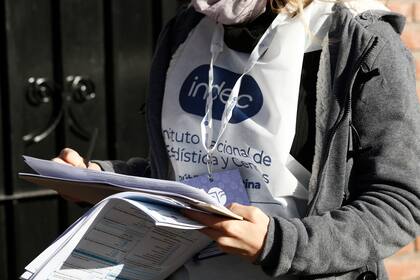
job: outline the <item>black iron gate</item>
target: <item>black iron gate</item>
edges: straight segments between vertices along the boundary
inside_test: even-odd
[[[88,149],[89,142],[94,132],[99,132],[92,158],[114,158],[125,159],[131,156],[145,156],[147,152],[143,108],[147,85],[148,73],[155,41],[164,22],[174,14],[181,1],[170,0],[0,0],[0,176],[0,279],[16,279],[23,271],[24,266],[45,248],[76,218],[86,210],[60,199],[53,191],[44,190],[17,179],[17,172],[26,170],[20,156],[24,154],[44,158],[52,158],[62,147],[69,146],[83,153]]]

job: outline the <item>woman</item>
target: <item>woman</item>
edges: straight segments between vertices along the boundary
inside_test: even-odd
[[[208,226],[203,232],[215,241],[228,255],[188,263],[178,275],[192,279],[263,279],[261,270],[271,277],[300,277],[314,279],[387,279],[382,260],[394,253],[420,233],[420,178],[418,174],[420,151],[420,108],[416,95],[412,58],[399,39],[405,19],[388,11],[378,2],[364,0],[341,3],[315,1],[193,0],[192,5],[181,11],[166,27],[160,36],[151,71],[150,92],[148,103],[148,130],[151,146],[150,161],[135,159],[125,162],[98,161],[89,164],[89,168],[176,180],[234,168],[239,169],[253,206],[232,205],[231,210],[244,217],[245,222],[188,212],[188,216]],[[57,160],[84,167],[83,159],[70,149],[65,149]],[[245,261],[234,256],[244,257]]]

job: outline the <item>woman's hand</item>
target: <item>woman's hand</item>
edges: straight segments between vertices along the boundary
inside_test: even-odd
[[[88,162],[87,166],[84,160],[75,150],[68,148],[64,148],[60,153],[58,157],[52,159],[52,161],[73,166],[75,167],[92,169],[95,170],[101,171],[101,169],[99,165],[94,163]],[[69,201],[80,204],[83,203],[79,198],[69,196],[60,194],[63,198]]]
[[[99,165],[95,163],[89,162],[88,162],[87,166],[84,160],[79,154],[79,153],[72,149],[68,148],[64,148],[60,153],[58,157],[51,159],[54,161],[59,163],[71,165],[75,167],[92,169],[95,170],[101,171],[101,169]]]
[[[252,262],[254,262],[261,253],[267,233],[269,221],[269,217],[258,208],[251,206],[246,206],[234,203],[228,208],[233,212],[243,217],[245,220],[236,220],[219,217],[214,215],[206,214],[194,211],[185,211],[184,214],[188,217],[201,223],[208,227],[201,230],[200,231],[217,242],[219,246],[224,252],[241,256]]]

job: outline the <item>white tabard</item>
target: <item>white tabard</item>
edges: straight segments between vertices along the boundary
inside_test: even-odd
[[[294,138],[301,71],[304,52],[320,49],[320,43],[327,30],[332,3],[313,1],[304,11],[304,19],[299,17],[291,18],[282,14],[278,15],[265,35],[270,36],[270,40],[261,40],[256,48],[261,47],[268,42],[267,49],[252,68],[243,78],[238,97],[238,101],[228,125],[220,140],[216,145],[213,161],[214,170],[239,169],[251,202],[257,205],[262,204],[271,199],[277,202],[287,217],[299,217],[298,212],[289,198],[307,199],[307,185],[310,174],[288,154]],[[203,18],[173,56],[167,74],[162,114],[162,131],[176,181],[207,173],[206,161],[207,157],[202,142],[200,123],[204,117],[208,92],[209,64],[211,60],[210,48],[214,31],[218,24],[207,18]],[[237,79],[248,67],[249,54],[235,51],[224,45],[214,64],[213,101],[213,124],[216,138],[225,104]],[[256,267],[231,256],[225,256],[204,261],[204,264],[191,263],[187,265],[192,280],[200,275],[200,279],[219,279],[265,279],[265,275]],[[310,31],[305,27],[306,23],[311,27]]]

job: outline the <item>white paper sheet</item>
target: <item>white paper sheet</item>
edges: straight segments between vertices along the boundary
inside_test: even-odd
[[[176,208],[167,207],[159,203],[153,203],[153,196],[136,193],[123,192],[110,197],[100,203],[83,217],[30,264],[26,268],[27,272],[22,275],[20,279],[146,279],[163,279],[175,270],[194,254],[206,246],[209,242],[208,238],[193,229],[203,228],[203,226],[181,215]]]
[[[71,166],[54,162],[53,161],[24,156],[25,162],[35,171],[40,175],[45,177],[56,178],[64,180],[86,182],[107,184],[118,187],[125,187],[125,190],[134,189],[140,189],[159,192],[162,194],[168,194],[178,196],[183,196],[188,198],[215,205],[219,205],[219,203],[209,195],[201,189],[195,188],[179,182],[173,181],[153,179],[148,178],[131,176],[103,171],[99,171],[83,168],[78,168]]]

